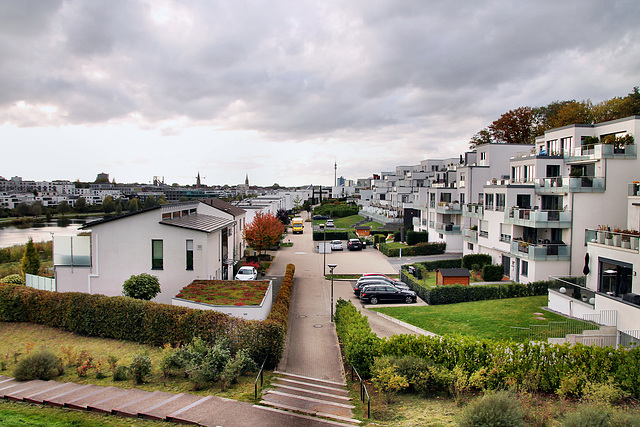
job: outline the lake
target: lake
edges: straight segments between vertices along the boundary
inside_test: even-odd
[[[90,219],[86,218],[63,219],[44,222],[34,222],[25,226],[5,225],[0,225],[0,248],[4,248],[16,245],[22,245],[27,243],[30,236],[34,242],[48,241],[52,241],[52,233],[58,235],[76,235],[80,232],[79,228],[86,222],[102,219],[98,217],[91,217]]]

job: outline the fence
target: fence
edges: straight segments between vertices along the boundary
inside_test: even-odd
[[[56,284],[56,280],[52,278],[45,277],[28,274],[25,274],[25,282],[26,286],[41,290],[52,291],[56,291],[57,289]]]

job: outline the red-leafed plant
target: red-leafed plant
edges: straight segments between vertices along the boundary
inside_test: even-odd
[[[243,233],[244,238],[250,246],[256,250],[261,254],[265,250],[279,243],[284,233],[284,226],[273,213],[257,213],[253,221],[246,226]]]

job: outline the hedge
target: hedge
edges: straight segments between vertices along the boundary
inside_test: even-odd
[[[410,246],[412,246],[418,243],[424,242],[428,242],[428,232],[424,231],[422,232],[418,232],[410,230],[406,232],[406,243]]]
[[[484,265],[491,265],[493,261],[491,255],[487,254],[469,254],[462,257],[462,267],[471,270],[475,269],[472,266],[477,265],[481,270]]]
[[[486,300],[543,295],[548,294],[548,286],[554,282],[548,281],[540,281],[527,284],[517,283],[492,284],[471,286],[461,285],[455,285],[437,286],[432,288],[428,288],[421,285],[412,275],[408,274],[403,269],[401,278],[410,288],[416,292],[418,296],[430,305],[437,305]]]
[[[321,215],[330,216],[333,218],[339,218],[346,217],[358,214],[359,210],[358,206],[354,204],[350,204],[340,203],[336,204],[332,203],[327,203],[316,207],[312,210],[314,215]]]
[[[253,360],[260,364],[269,355],[267,366],[275,368],[283,352],[287,326],[290,294],[296,267],[289,263],[281,286],[270,313],[265,321],[250,321],[229,316],[223,313],[207,310],[198,310],[123,297],[109,297],[102,295],[74,292],[62,293],[39,290],[24,286],[0,283],[0,322],[27,322],[51,326],[82,335],[126,340],[151,345],[160,346],[165,344],[176,345],[187,343],[197,336],[211,344],[223,339],[228,340],[232,350],[247,349]]]
[[[411,356],[435,365],[448,372],[452,389],[460,388],[497,390],[507,387],[518,387],[529,392],[541,391],[547,393],[553,393],[572,384],[577,396],[587,383],[603,384],[612,379],[615,386],[636,397],[640,397],[640,346],[630,349],[566,344],[560,345],[537,342],[520,343],[488,340],[475,340],[466,338],[399,335],[381,339],[371,332],[366,318],[357,311],[351,302],[339,300],[336,309],[335,323],[339,339],[343,343],[346,359],[365,377],[370,374],[375,358],[381,356]]]
[[[313,241],[322,241],[325,237],[326,233],[326,241],[331,242],[329,241],[336,240],[345,240],[349,239],[349,231],[331,231],[327,230],[326,232],[317,231],[313,231]]]
[[[441,254],[445,253],[446,243],[427,243],[423,242],[412,246],[407,246],[402,248],[402,254],[405,256],[419,256]],[[400,248],[390,248],[387,243],[381,243],[378,244],[378,249],[384,254],[389,257],[398,257],[400,252]]]

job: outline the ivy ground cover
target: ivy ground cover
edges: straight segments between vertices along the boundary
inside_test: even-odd
[[[210,280],[196,280],[189,285],[183,288],[175,297],[195,302],[216,305],[233,305],[237,306],[252,305],[260,305],[264,297],[269,285],[269,281],[232,281]]]

